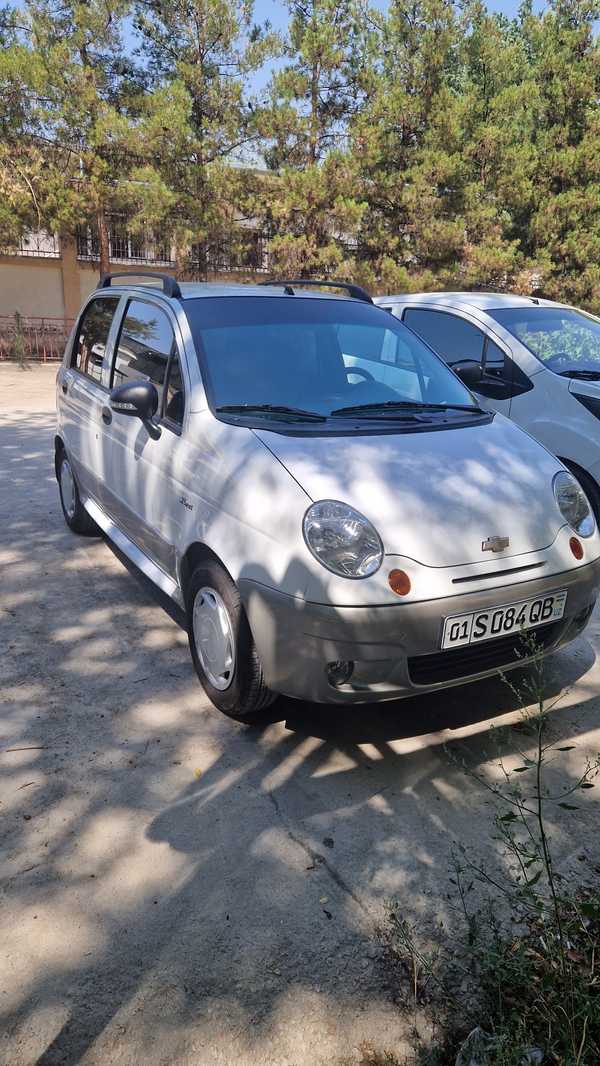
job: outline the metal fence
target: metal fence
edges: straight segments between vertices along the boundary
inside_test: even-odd
[[[61,360],[67,340],[73,325],[73,319],[48,317],[0,316],[0,361],[14,360],[19,361],[34,361],[45,362]]]
[[[27,257],[60,259],[60,244],[58,236],[44,231],[30,233],[20,238],[16,245],[0,249],[0,254]]]

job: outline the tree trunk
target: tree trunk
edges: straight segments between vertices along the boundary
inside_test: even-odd
[[[99,244],[99,266],[101,275],[110,272],[110,256],[109,233],[107,221],[103,206],[99,206],[97,213],[97,220]]]
[[[316,64],[312,66],[311,77],[311,84],[310,88],[311,98],[309,149],[309,162],[312,166],[317,162],[319,125],[318,102],[319,81],[320,75],[318,66]]]
[[[189,240],[186,235],[176,232],[174,237],[175,253],[175,276],[180,280],[184,280],[188,271],[188,267],[190,252],[190,245]]]

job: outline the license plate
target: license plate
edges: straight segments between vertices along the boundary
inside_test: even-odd
[[[493,639],[521,630],[527,630],[540,625],[555,622],[563,617],[567,599],[567,591],[563,590],[541,597],[520,601],[473,613],[454,616],[445,619],[441,647],[446,649]]]

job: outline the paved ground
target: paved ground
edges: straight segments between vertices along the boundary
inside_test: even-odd
[[[4,1064],[226,1064],[230,1066],[317,1066],[355,1060],[362,1040],[401,1052],[408,1024],[393,999],[373,937],[386,897],[398,896],[408,916],[444,914],[448,850],[454,838],[489,851],[490,814],[483,791],[464,776],[444,751],[444,744],[484,774],[491,774],[489,716],[518,719],[507,688],[499,680],[451,691],[440,697],[345,711],[279,703],[265,729],[243,728],[211,711],[193,675],[183,630],[140,576],[128,570],[104,541],[75,538],[63,524],[52,468],[54,370],[46,366],[27,372],[0,365],[0,818],[2,829],[0,920],[0,1062]],[[552,713],[557,736],[577,746],[565,759],[570,775],[600,746],[597,649],[600,645],[600,617],[597,613],[585,637],[553,658],[550,690],[561,697]],[[563,869],[571,868],[595,846],[594,805],[586,796],[576,822],[552,826]],[[523,735],[511,729],[503,743],[505,757],[512,758]]]

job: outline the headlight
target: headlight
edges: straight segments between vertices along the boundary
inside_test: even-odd
[[[365,517],[351,507],[338,501],[325,500],[313,504],[306,512],[303,522],[303,532],[307,546],[318,561],[329,570],[338,575],[349,578],[363,578],[374,574],[380,567],[383,557],[383,547],[377,531]]]
[[[589,503],[579,483],[573,475],[566,471],[561,471],[555,475],[553,482],[554,495],[559,508],[564,519],[580,537],[590,537],[595,530],[595,520]]]

